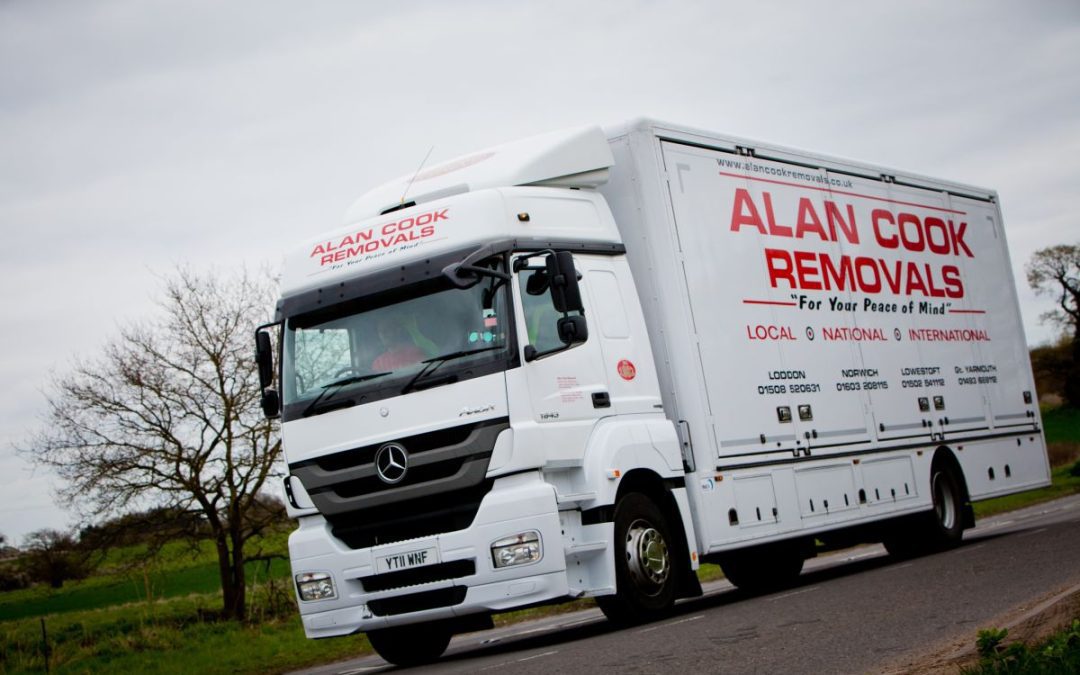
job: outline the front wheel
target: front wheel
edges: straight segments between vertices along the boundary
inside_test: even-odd
[[[452,633],[448,627],[437,624],[418,624],[377,630],[367,632],[367,638],[377,653],[385,660],[392,664],[405,667],[427,664],[436,661],[446,649],[452,637]]]
[[[615,595],[597,597],[597,603],[610,621],[621,623],[638,623],[652,619],[670,610],[674,603],[678,572],[673,557],[675,544],[666,518],[654,502],[641,493],[631,493],[624,496],[617,505],[614,518],[616,583],[617,591]]]

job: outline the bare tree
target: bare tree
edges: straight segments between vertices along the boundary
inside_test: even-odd
[[[1056,300],[1057,308],[1043,315],[1043,320],[1052,322],[1060,326],[1072,337],[1071,362],[1065,381],[1064,397],[1070,406],[1080,407],[1080,244],[1074,245],[1059,245],[1039,250],[1034,253],[1026,268],[1028,282],[1038,293],[1051,296]]]
[[[97,359],[77,363],[69,373],[54,377],[47,390],[48,410],[41,431],[19,449],[33,461],[50,467],[66,481],[59,497],[84,506],[93,516],[104,517],[146,507],[197,512],[206,526],[192,529],[190,537],[210,535],[216,548],[223,600],[223,617],[241,619],[245,617],[245,545],[279,517],[259,495],[273,474],[281,449],[275,426],[264,418],[260,408],[261,393],[252,346],[253,331],[272,303],[274,285],[267,276],[203,274],[181,269],[165,280],[158,318],[122,328]]]
[[[46,582],[53,588],[61,588],[65,580],[84,578],[89,572],[88,554],[80,546],[73,533],[47,529],[43,529],[31,533],[26,536],[22,560],[25,571],[32,580]]]

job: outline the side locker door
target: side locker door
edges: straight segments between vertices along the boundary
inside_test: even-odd
[[[1004,246],[999,238],[1004,236],[999,227],[995,205],[956,198],[957,203],[968,212],[966,244],[973,257],[963,260],[972,271],[965,270],[965,297],[959,304],[969,320],[968,328],[976,332],[974,356],[969,363],[956,363],[951,378],[965,389],[983,391],[995,430],[1010,431],[1033,428],[1035,421],[1034,393],[1026,375],[1026,368],[1029,358],[1022,341],[1010,338],[1022,334],[1018,313],[1011,311],[1014,283],[1007,271],[1010,267],[1008,258],[1003,255]],[[1030,403],[1024,397],[1024,391],[1031,392]],[[991,275],[985,270],[1002,270]]]
[[[871,403],[873,433],[879,441],[899,440],[930,441],[931,435],[930,420],[932,413],[927,381],[940,378],[940,365],[926,363],[919,342],[910,339],[910,331],[920,325],[910,311],[905,311],[911,298],[903,292],[902,275],[907,254],[897,249],[883,247],[878,240],[878,226],[882,237],[897,237],[896,221],[903,201],[911,202],[911,196],[896,192],[891,184],[878,180],[840,174],[832,176],[841,185],[846,197],[844,202],[852,205],[858,223],[859,243],[843,241],[842,248],[851,264],[852,277],[859,273],[853,321],[868,337],[858,342],[862,362],[852,377],[845,377],[843,386],[859,386]],[[860,259],[882,260],[877,270],[859,267]],[[875,311],[879,306],[889,311]]]
[[[851,307],[856,303],[852,288],[836,288],[829,270],[841,266],[842,245],[857,237],[854,209],[829,192],[827,171],[803,168],[794,176],[780,181],[768,179],[772,207],[777,219],[776,227],[789,229],[795,237],[776,241],[788,250],[775,263],[783,269],[793,269],[792,277],[800,278],[800,288],[790,292],[786,314],[795,339],[780,343],[783,356],[782,376],[792,403],[792,412],[800,454],[820,457],[846,451],[850,446],[867,442],[871,436],[863,397],[842,385],[861,361]],[[755,158],[755,166],[774,170],[769,175],[779,175],[789,165]],[[831,511],[839,510],[838,501],[834,500]]]
[[[951,234],[949,252],[935,257],[937,264],[958,269],[962,292],[953,293],[954,297],[917,304],[928,309],[918,315],[923,327],[960,331],[959,340],[937,344],[937,351],[948,355],[942,365],[943,386],[930,392],[935,428],[943,439],[964,438],[974,432],[984,432],[990,429],[987,396],[981,377],[969,378],[972,369],[993,368],[994,359],[984,356],[982,339],[987,323],[987,311],[997,305],[1010,305],[1006,300],[1013,291],[1008,261],[1000,258],[1000,247],[993,221],[986,218],[987,204],[942,193],[943,203],[950,209],[939,220],[946,223],[945,229]],[[1028,359],[1026,352],[1010,354],[1002,362],[1007,363],[1018,357],[1021,363]],[[1017,407],[1022,408],[1023,401],[1018,391],[1016,398]],[[1000,269],[1003,273],[985,274],[987,269]],[[985,281],[990,281],[993,287],[983,287]],[[933,222],[935,232],[942,227]]]
[[[580,283],[590,335],[587,340],[568,349],[541,356],[530,362],[523,362],[523,369],[535,424],[545,425],[545,454],[548,464],[579,460],[596,420],[610,414],[610,394],[604,370],[601,346],[592,317],[596,313],[590,302],[588,275],[583,275]],[[526,268],[513,275],[513,286],[518,322],[518,337],[521,348],[531,344],[541,353],[556,349],[562,344],[557,337],[557,320],[562,316],[553,308],[549,292],[528,294],[528,277],[534,272]],[[579,256],[575,256],[575,266],[582,272],[585,266]],[[531,259],[537,267],[543,258],[535,257]]]
[[[739,155],[665,142],[661,143],[668,175],[673,213],[678,235],[692,324],[686,328],[698,336],[707,336],[695,343],[701,372],[694,379],[702,382],[702,401],[706,417],[712,421],[719,464],[750,462],[773,453],[791,453],[796,447],[796,432],[791,416],[792,407],[785,382],[773,379],[771,373],[782,370],[781,342],[796,339],[787,320],[791,293],[769,287],[762,263],[770,239],[752,226],[731,225],[739,198],[761,204],[767,184],[753,180]]]

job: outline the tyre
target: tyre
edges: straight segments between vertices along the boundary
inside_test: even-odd
[[[732,552],[723,556],[719,561],[726,578],[739,589],[753,593],[764,593],[789,587],[796,582],[803,568],[804,558],[801,548],[793,541],[779,544]]]
[[[962,540],[964,497],[959,482],[951,470],[944,465],[937,465],[932,469],[931,480],[932,511],[900,524],[883,541],[886,550],[895,557],[908,558],[948,549],[958,544]]]
[[[385,660],[392,664],[405,667],[427,664],[436,661],[446,649],[453,635],[448,627],[437,624],[417,624],[371,631],[367,633],[367,638],[376,652]]]
[[[616,507],[614,521],[614,548],[617,591],[615,595],[597,597],[597,603],[610,621],[625,624],[641,623],[661,616],[673,608],[680,569],[676,564],[674,553],[678,549],[665,516],[654,502],[641,493],[629,493],[620,500]]]
[[[951,471],[943,468],[933,473],[931,481],[931,491],[934,507],[934,512],[931,527],[931,539],[937,547],[942,548],[953,546],[961,542],[963,530],[962,514],[963,510],[963,495],[958,481]]]

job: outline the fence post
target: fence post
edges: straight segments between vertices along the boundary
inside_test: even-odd
[[[42,634],[42,649],[44,658],[45,670],[47,675],[50,671],[50,664],[51,648],[49,644],[45,620],[44,617],[40,617],[40,622]]]

